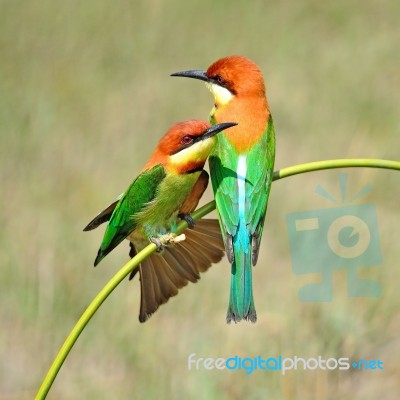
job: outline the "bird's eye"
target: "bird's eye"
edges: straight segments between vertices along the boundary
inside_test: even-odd
[[[217,74],[214,78],[214,79],[217,83],[222,85],[223,83],[224,85],[225,81],[221,76],[222,75]]]
[[[192,143],[193,142],[193,138],[191,136],[187,135],[186,135],[182,138],[181,142],[183,145],[187,145]]]

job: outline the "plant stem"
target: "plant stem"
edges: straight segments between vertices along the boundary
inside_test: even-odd
[[[40,400],[46,397],[62,365],[76,341],[89,321],[105,300],[123,279],[147,257],[156,250],[157,246],[151,243],[123,266],[99,292],[84,312],[66,339],[53,362],[37,394],[35,399]],[[307,163],[285,168],[274,172],[273,181],[287,177],[303,173],[328,169],[356,167],[367,167],[400,170],[400,161],[394,161],[378,159],[338,159]],[[196,220],[206,215],[215,209],[215,201],[211,201],[199,209],[192,214],[192,218]],[[187,223],[183,220],[178,226],[176,234],[181,234],[187,227]]]
[[[274,172],[273,181],[283,178],[303,173],[322,170],[329,169],[343,168],[360,167],[367,167],[400,170],[400,161],[396,161],[377,159],[338,159],[334,160],[329,160],[312,162],[288,167]]]

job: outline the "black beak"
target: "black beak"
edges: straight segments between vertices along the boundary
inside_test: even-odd
[[[222,123],[213,125],[204,132],[201,137],[201,140],[204,140],[216,135],[218,133],[224,130],[237,125],[239,124],[232,122],[228,122],[226,123]]]
[[[186,71],[183,71],[174,73],[169,76],[185,77],[197,79],[207,82],[211,81],[210,80],[210,78],[206,75],[206,71],[200,70],[190,70]]]

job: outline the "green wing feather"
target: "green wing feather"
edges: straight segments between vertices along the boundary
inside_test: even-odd
[[[260,142],[252,148],[247,157],[247,164],[252,167],[247,169],[246,196],[249,207],[246,211],[246,221],[249,225],[249,233],[253,236],[252,260],[252,264],[255,265],[257,261],[264,224],[273,172],[275,155],[275,139],[274,128],[272,118],[268,121],[267,129]]]
[[[96,265],[111,251],[120,243],[136,228],[137,224],[135,220],[135,215],[141,211],[145,205],[154,199],[157,193],[157,189],[162,180],[167,176],[162,165],[157,165],[143,172],[137,177],[128,189],[123,195],[116,206],[111,216],[108,224],[97,256],[94,265]]]

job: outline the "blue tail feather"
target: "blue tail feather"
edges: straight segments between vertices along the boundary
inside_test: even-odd
[[[255,322],[257,318],[254,304],[252,286],[252,249],[250,237],[243,220],[239,224],[236,234],[233,238],[234,257],[234,261],[231,268],[231,285],[229,306],[227,314],[227,322],[230,323],[231,321],[238,322],[243,319]]]

